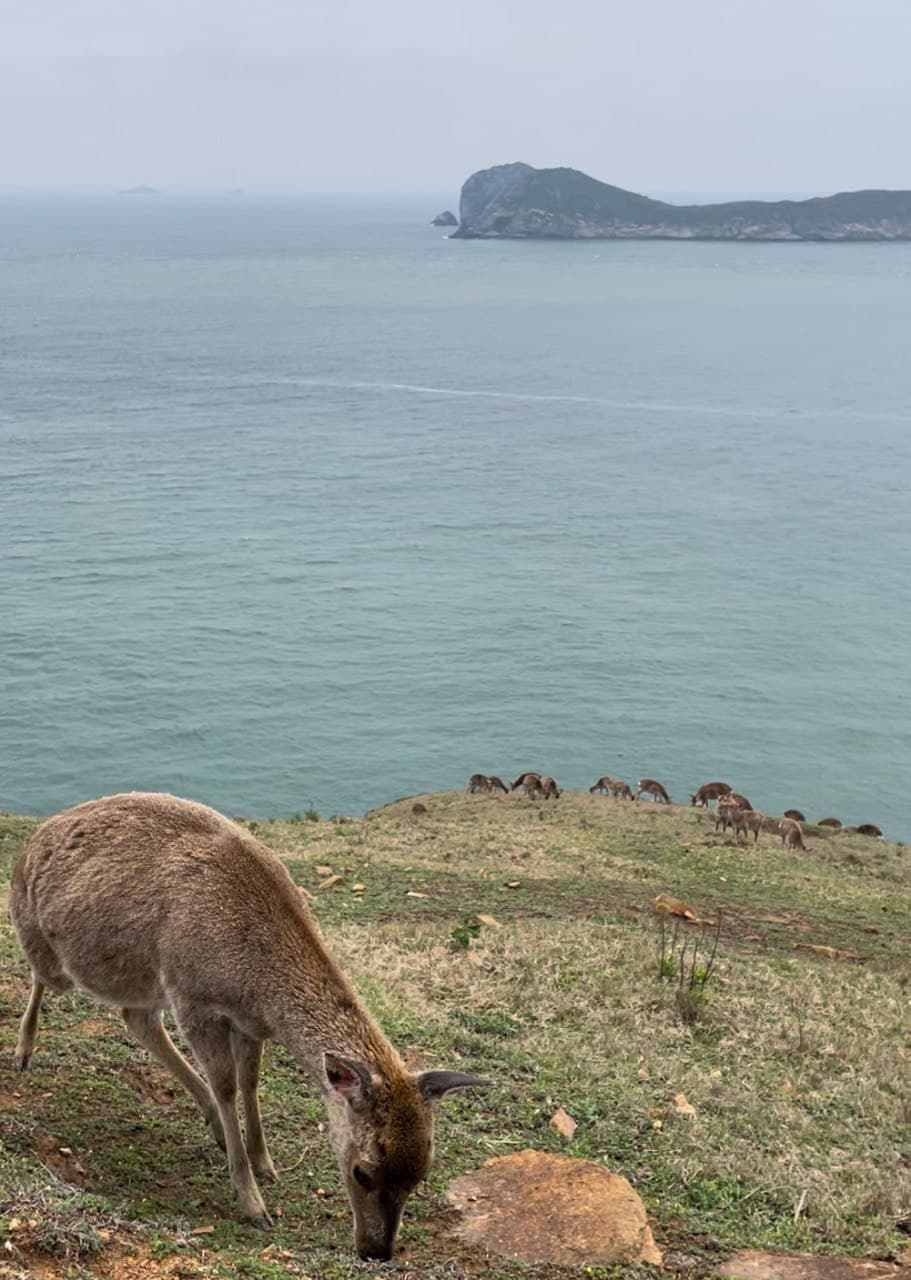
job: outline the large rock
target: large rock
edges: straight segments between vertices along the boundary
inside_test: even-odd
[[[440,213],[433,218],[431,226],[450,226],[454,227],[458,225],[458,220],[452,211],[447,210]]]
[[[911,1280],[911,1269],[885,1261],[813,1255],[804,1253],[770,1252],[755,1250],[746,1250],[735,1255],[717,1268],[716,1274],[729,1280]]]
[[[676,205],[653,199],[595,179],[570,168],[538,169],[518,163],[497,166],[471,174],[462,188],[459,225],[452,238],[483,238],[640,239],[645,238],[751,240],[911,240],[911,191],[864,190],[801,201],[744,201],[706,205]]]
[[[448,1197],[462,1215],[456,1232],[465,1243],[482,1247],[497,1255],[526,1263],[546,1263],[583,1266],[646,1262],[660,1266],[661,1256],[648,1225],[644,1205],[627,1180],[592,1162],[528,1150],[517,1154],[488,1160],[478,1171],[452,1181]]]

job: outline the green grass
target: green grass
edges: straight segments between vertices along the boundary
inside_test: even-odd
[[[428,815],[414,820],[409,799],[361,820],[246,822],[311,893],[320,928],[386,1030],[413,1066],[450,1066],[491,1076],[492,1089],[447,1103],[439,1118],[436,1166],[407,1207],[398,1268],[426,1280],[465,1275],[558,1277],[560,1269],[491,1261],[454,1240],[445,1192],[448,1181],[494,1156],[532,1147],[593,1159],[628,1177],[645,1200],[660,1245],[688,1255],[698,1276],[723,1251],[760,1246],[891,1258],[906,1244],[911,1217],[911,865],[905,848],[846,834],[808,839],[808,853],[794,857],[769,835],[743,849],[715,835],[710,813],[567,794],[554,806],[517,797],[422,796]],[[23,1266],[39,1253],[59,1260],[48,1274],[130,1275],[138,1257],[150,1275],[363,1277],[374,1272],[354,1257],[347,1206],[324,1132],[322,1107],[284,1050],[269,1051],[262,1090],[265,1123],[282,1182],[263,1188],[269,1205],[282,1213],[266,1236],[236,1222],[224,1162],[187,1098],[137,1047],[115,1015],[76,993],[47,1002],[32,1071],[16,1078],[8,1066],[27,987],[27,971],[5,916],[0,931],[0,1010],[4,1031],[0,1072],[0,1223]],[[702,920],[720,922],[716,959],[692,1016],[682,1017],[674,977],[661,974],[660,929],[651,904],[661,893],[685,900]],[[0,892],[13,859],[36,824],[0,815]],[[579,1123],[572,1143],[566,1144],[547,1124],[559,1105]],[[714,925],[685,924],[677,939],[701,937],[704,954],[711,949]],[[673,1114],[672,1099],[683,1092],[696,1109],[690,1120]],[[327,869],[345,881],[323,892]],[[813,947],[835,948],[842,958],[831,960]]]

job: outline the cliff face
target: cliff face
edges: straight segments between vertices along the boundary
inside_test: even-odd
[[[567,168],[540,170],[518,163],[478,171],[462,187],[459,224],[453,238],[552,238],[567,239],[652,238],[675,239],[819,241],[911,240],[911,191],[857,191],[803,201],[749,201],[707,205],[678,206],[658,201],[598,181],[578,171]]]

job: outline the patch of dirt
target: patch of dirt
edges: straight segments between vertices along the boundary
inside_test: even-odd
[[[86,1170],[80,1162],[76,1153],[66,1143],[50,1134],[41,1132],[35,1135],[35,1149],[42,1164],[64,1182],[74,1186],[82,1187],[85,1182]]]
[[[191,1280],[216,1275],[215,1269],[206,1261],[208,1255],[197,1258],[187,1251],[156,1259],[145,1246],[131,1247],[117,1242],[97,1257],[81,1256],[79,1274],[96,1276],[101,1280]],[[8,1271],[0,1264],[0,1277],[7,1275],[11,1277],[28,1276],[30,1280],[64,1280],[73,1275],[73,1259],[59,1258],[14,1247]]]
[[[147,1064],[136,1063],[123,1067],[122,1074],[127,1083],[141,1096],[159,1106],[169,1106],[176,1098],[187,1096],[178,1084],[163,1071]]]
[[[79,1025],[79,1031],[90,1036],[108,1036],[121,1033],[123,1029],[122,1025],[113,1022],[92,1017],[87,1017]]]

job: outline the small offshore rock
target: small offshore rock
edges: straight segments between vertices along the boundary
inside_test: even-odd
[[[432,219],[431,225],[436,226],[446,226],[451,227],[458,226],[458,219],[453,212],[449,210],[445,210]]]

